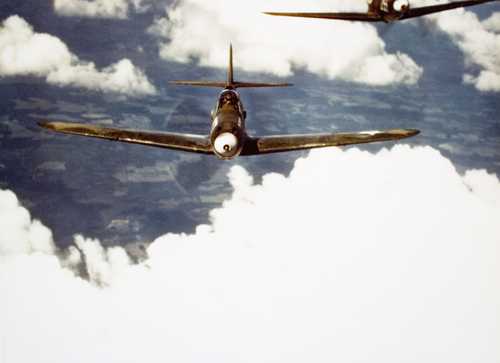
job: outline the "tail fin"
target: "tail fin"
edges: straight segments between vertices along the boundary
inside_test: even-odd
[[[243,88],[250,88],[273,87],[284,87],[293,86],[289,83],[266,83],[244,82],[239,82],[234,80],[233,61],[233,50],[232,45],[230,45],[229,52],[229,63],[228,67],[227,80],[226,82],[218,81],[171,81],[168,83],[179,85],[183,85],[203,87],[214,87],[230,89]]]
[[[232,44],[230,44],[229,53],[229,61],[228,70],[227,81],[227,85],[233,85],[234,83],[233,61],[233,51]]]

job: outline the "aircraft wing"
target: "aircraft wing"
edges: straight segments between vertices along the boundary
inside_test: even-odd
[[[384,141],[397,140],[417,135],[420,131],[411,129],[394,129],[382,131],[372,131],[349,133],[313,134],[297,135],[285,135],[257,137],[250,137],[245,144],[240,155],[253,155],[288,151],[333,146],[341,146],[377,142]]]
[[[197,153],[212,154],[212,147],[208,137],[197,135],[150,131],[130,130],[102,127],[93,125],[69,122],[51,121],[43,121],[38,124],[47,129],[63,133],[72,134],[105,139],[116,141],[152,146],[173,149],[188,151]]]
[[[334,19],[352,21],[360,21],[371,22],[384,21],[380,16],[376,14],[366,13],[348,13],[350,12],[342,13],[329,13],[323,12],[319,13],[305,12],[265,12],[265,14],[277,16],[299,17],[306,18]]]
[[[412,18],[430,14],[458,8],[472,6],[494,1],[499,1],[497,0],[469,0],[467,1],[457,1],[449,3],[430,6],[421,7],[415,8],[410,8],[407,12],[403,14],[400,20]]]

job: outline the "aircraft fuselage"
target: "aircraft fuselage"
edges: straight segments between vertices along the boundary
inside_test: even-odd
[[[375,14],[379,16],[386,22],[392,22],[401,19],[404,14],[410,9],[410,5],[408,0],[367,0],[368,6],[368,14]]]
[[[239,95],[235,89],[225,88],[220,94],[216,107],[212,112],[212,125],[210,135],[210,139],[215,155],[222,159],[230,159],[236,157],[241,153],[245,140],[246,135],[245,126],[246,111],[245,111]]]

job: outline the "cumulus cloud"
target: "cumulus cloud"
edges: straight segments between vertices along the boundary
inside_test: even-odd
[[[130,8],[132,8],[139,12],[144,11],[150,7],[146,2],[146,0],[54,0],[54,9],[59,15],[68,16],[74,16],[100,18],[113,18],[124,19],[128,17]]]
[[[500,358],[499,282],[500,208],[500,181],[483,171],[470,171],[461,177],[448,160],[431,148],[399,146],[373,154],[357,150],[319,149],[298,160],[289,176],[268,173],[258,185],[244,169],[235,165],[228,176],[235,190],[230,198],[211,214],[211,225],[199,226],[195,234],[166,234],[149,245],[147,260],[134,265],[120,247],[104,249],[98,241],[79,237],[60,260],[50,253],[35,253],[28,249],[15,255],[4,252],[29,240],[26,233],[11,234],[16,230],[30,229],[29,217],[10,191],[0,193],[0,210],[24,214],[21,223],[9,218],[10,231],[1,228],[0,291],[0,334],[3,338],[3,355],[8,362],[47,361],[56,362],[165,362],[240,362],[255,361],[298,362],[391,362],[411,361],[468,363],[480,356],[483,363],[497,363]],[[87,281],[76,276],[72,271],[84,272]]]
[[[61,86],[70,85],[90,89],[98,90],[104,92],[108,91],[133,95],[149,95],[157,93],[154,86],[149,81],[143,72],[139,69],[128,59],[123,59],[99,71],[95,67],[94,63],[85,63],[69,65],[60,67],[47,75],[47,82]]]
[[[16,196],[13,192],[0,190],[0,257],[2,257],[19,254],[20,255],[40,252],[41,253],[51,254],[55,251],[55,247],[53,243],[51,231],[37,220],[32,221],[30,214],[26,209],[21,206]]]
[[[208,66],[226,67],[227,63],[227,48],[231,41],[235,46],[237,65],[247,71],[270,72],[280,76],[290,76],[295,68],[303,68],[311,72],[331,78],[337,78],[374,85],[385,85],[394,83],[415,84],[424,71],[408,56],[400,53],[390,54],[386,52],[384,43],[373,26],[368,24],[301,19],[292,19],[271,17],[259,13],[265,10],[353,10],[366,11],[366,5],[343,0],[320,0],[305,2],[297,0],[287,2],[287,8],[283,9],[283,2],[276,0],[256,0],[243,3],[219,0],[209,2],[201,0],[180,0],[167,7],[167,18],[157,20],[149,30],[164,40],[160,48],[160,56],[165,59],[186,62],[193,57],[198,58],[200,64]]]
[[[48,83],[63,86],[70,86],[105,92],[114,92],[129,95],[150,95],[156,92],[155,88],[149,81],[147,77],[141,70],[134,66],[130,60],[124,59],[101,70],[97,69],[94,63],[80,60],[76,55],[72,54],[66,45],[58,38],[52,35],[34,32],[33,28],[22,18],[14,15],[6,19],[0,26],[0,76],[10,76],[27,75],[45,77]]]
[[[478,71],[472,70],[468,73],[464,75],[464,81],[474,85],[479,91],[487,91],[500,92],[500,13],[494,13],[488,19],[481,21],[477,15],[471,11],[463,9],[458,9],[452,11],[444,12],[434,15],[426,17],[427,21],[434,25],[442,31],[448,34],[456,45],[461,49],[465,56],[466,66],[471,69],[478,68]],[[437,3],[433,0],[420,0],[419,5]]]
[[[58,14],[62,15],[71,16],[77,15],[87,17],[118,18],[126,18],[128,13],[129,1],[125,0],[96,0],[92,1],[84,0],[54,0],[54,8]]]
[[[500,12],[494,12],[489,18],[482,22],[485,28],[490,31],[496,32],[500,32]]]

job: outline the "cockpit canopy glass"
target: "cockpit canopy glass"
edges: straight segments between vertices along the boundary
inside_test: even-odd
[[[218,108],[220,108],[226,106],[232,106],[233,108],[238,106],[238,97],[237,95],[234,91],[230,90],[224,90],[220,95],[218,103]]]
[[[380,9],[385,12],[389,12],[390,10],[390,4],[389,0],[382,0],[380,4]]]

